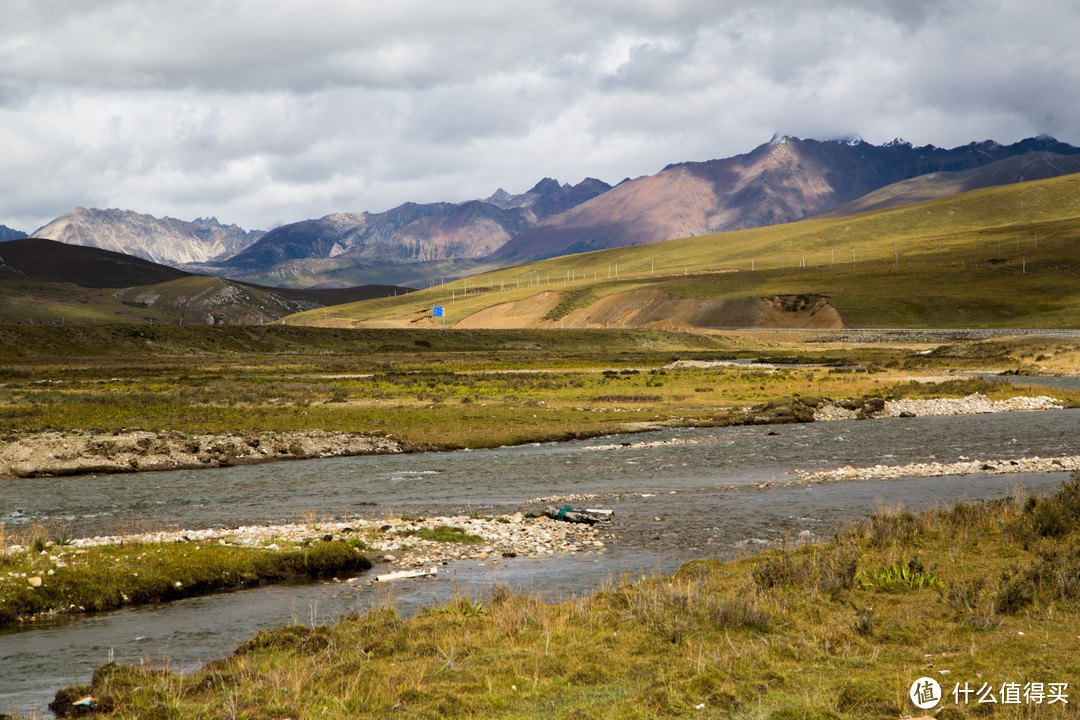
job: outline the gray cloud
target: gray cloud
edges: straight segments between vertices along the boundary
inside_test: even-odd
[[[1080,9],[1065,0],[818,0],[619,0],[402,1],[379,3],[347,0],[151,3],[128,0],[0,0],[0,223],[30,231],[76,205],[121,207],[188,219],[207,214],[254,229],[337,211],[383,210],[404,201],[460,200],[486,195],[499,186],[518,193],[545,175],[574,183],[589,175],[612,181],[653,172],[668,163],[745,153],[777,132],[821,138],[858,134],[875,143],[901,136],[920,144],[952,145],[990,138],[1006,143],[1045,131],[1080,145],[1080,53],[1073,40],[1080,25]]]

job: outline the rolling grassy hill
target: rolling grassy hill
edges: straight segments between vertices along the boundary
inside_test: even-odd
[[[856,327],[1080,327],[1080,174],[1051,179],[983,189],[935,201],[839,218],[815,219],[790,224],[562,257],[483,274],[400,297],[337,306],[328,312],[302,313],[287,319],[289,323],[355,326],[436,326],[430,309],[444,306],[446,326],[503,327],[565,327],[641,325],[656,327],[718,326],[725,318],[758,317],[757,326],[812,326],[806,310],[823,300],[840,315],[833,323]],[[717,302],[735,307],[767,299],[776,312],[739,313],[716,310]],[[639,313],[638,308],[650,304],[655,312]]]
[[[121,253],[37,238],[27,238],[4,243],[0,248],[0,323],[97,323],[132,322],[166,324],[188,323],[207,324],[262,324],[299,311],[408,291],[388,284],[336,289],[283,289],[263,287],[211,276],[197,275]]]

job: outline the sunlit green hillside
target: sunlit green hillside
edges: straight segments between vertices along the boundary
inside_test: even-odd
[[[493,305],[507,308],[501,326],[558,325],[569,313],[616,293],[654,289],[682,298],[701,300],[812,294],[827,296],[849,327],[1080,327],[1080,175],[986,189],[923,204],[840,218],[823,219],[557,258],[462,279],[402,297],[360,302],[290,317],[288,323],[433,326],[432,307],[445,307],[445,325],[452,326]],[[542,314],[522,313],[522,302],[531,299],[547,308]]]

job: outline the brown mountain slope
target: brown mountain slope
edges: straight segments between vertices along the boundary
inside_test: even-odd
[[[1006,147],[990,141],[955,148],[917,147],[899,141],[880,146],[858,141],[818,141],[784,137],[761,146],[750,153],[720,160],[672,165],[657,174],[627,181],[535,228],[520,233],[492,256],[493,261],[507,264],[593,250],[655,242],[684,237],[791,222],[857,199],[884,186],[927,173],[971,170],[1003,159],[1035,152],[1070,155],[1080,150],[1049,138],[1033,138]]]

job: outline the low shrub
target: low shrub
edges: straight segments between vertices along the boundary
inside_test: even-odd
[[[913,589],[934,588],[941,589],[945,587],[941,579],[931,571],[927,571],[916,556],[907,562],[897,561],[887,566],[859,572],[856,579],[859,585],[865,588],[874,587],[887,590],[906,588]]]

